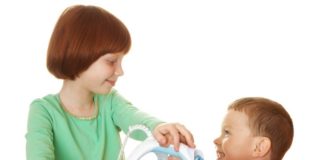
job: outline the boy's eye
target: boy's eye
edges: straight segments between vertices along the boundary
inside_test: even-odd
[[[224,135],[229,135],[231,133],[227,130],[223,130]]]

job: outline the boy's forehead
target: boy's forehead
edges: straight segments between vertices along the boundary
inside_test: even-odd
[[[248,117],[245,113],[240,111],[236,111],[231,109],[230,111],[229,109],[223,121],[223,126],[229,126],[227,127],[232,126],[230,127],[237,126],[243,126],[248,125]]]

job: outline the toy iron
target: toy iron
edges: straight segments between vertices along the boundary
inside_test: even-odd
[[[164,147],[160,146],[158,142],[154,139],[151,133],[148,129],[148,128],[142,125],[137,125],[130,127],[125,139],[119,155],[119,159],[121,159],[125,145],[129,136],[133,131],[137,130],[141,130],[146,133],[147,137],[147,139],[137,146],[131,153],[127,158],[126,160],[139,160],[144,156],[149,153],[155,153],[156,156],[158,160],[167,160],[169,156],[177,157],[178,158],[182,160],[204,160],[203,155],[201,151],[193,148],[191,148],[184,144],[180,144],[180,147],[178,152],[175,151],[173,146],[171,145],[168,147]]]

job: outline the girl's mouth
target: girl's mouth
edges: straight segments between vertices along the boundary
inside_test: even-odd
[[[105,81],[108,82],[111,86],[115,86],[116,81],[108,80]]]

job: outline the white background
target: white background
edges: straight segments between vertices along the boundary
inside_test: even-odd
[[[323,151],[323,127],[324,117],[321,111],[324,105],[323,96],[324,86],[323,69],[324,17],[324,6],[320,1],[308,0],[236,1],[172,0],[154,1],[150,0],[100,1],[95,2],[78,0],[62,1],[21,1],[2,1],[0,7],[0,55],[1,86],[0,139],[0,159],[25,159],[25,144],[26,122],[29,104],[32,100],[50,93],[56,93],[60,90],[61,81],[54,78],[46,69],[46,52],[49,39],[56,21],[63,10],[73,4],[95,4],[105,8],[123,21],[130,31],[134,43],[129,54],[125,57],[124,64],[125,75],[121,78],[116,87],[119,92],[141,109],[166,121],[176,121],[184,124],[194,133],[197,147],[203,151],[207,160],[216,158],[215,149],[212,140],[219,135],[222,119],[226,112],[227,105],[237,98],[248,96],[263,96],[277,101],[284,105],[293,118],[295,129],[295,135],[293,145],[286,155],[285,160],[320,159]]]

